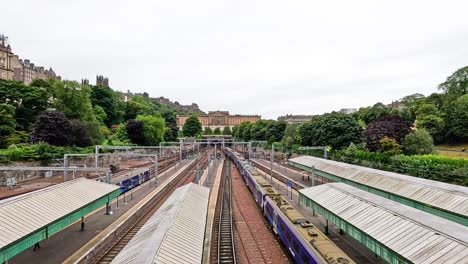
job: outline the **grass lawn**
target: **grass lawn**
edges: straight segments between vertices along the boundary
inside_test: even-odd
[[[451,157],[459,157],[468,158],[468,143],[462,143],[460,144],[453,144],[455,145],[447,144],[443,144],[435,146],[436,148],[436,153],[440,155]],[[466,148],[465,152],[461,152],[462,148]]]

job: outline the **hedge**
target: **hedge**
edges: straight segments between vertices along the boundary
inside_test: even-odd
[[[343,150],[334,153],[331,157],[336,160],[363,166],[390,171],[433,180],[461,185],[468,186],[468,159],[462,158],[456,158],[434,155],[415,155],[411,156],[401,155],[392,156],[381,153],[371,152],[362,150],[358,150],[351,152]]]

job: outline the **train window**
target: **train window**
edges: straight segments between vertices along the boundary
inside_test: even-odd
[[[299,252],[299,245],[296,240],[293,240],[292,243],[293,247],[296,252]]]
[[[286,238],[290,243],[291,240],[291,234],[289,232],[285,232]]]
[[[303,252],[302,251],[301,258],[302,262],[305,263],[309,263],[309,259],[307,255]]]
[[[285,228],[283,223],[279,223],[280,229],[283,233],[285,232]]]

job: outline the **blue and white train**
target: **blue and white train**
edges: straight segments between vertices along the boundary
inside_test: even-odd
[[[274,232],[278,235],[280,240],[289,251],[296,263],[306,264],[313,263],[328,263],[351,264],[355,262],[348,256],[317,228],[305,219],[303,215],[291,206],[288,201],[281,196],[269,183],[262,178],[243,156],[229,148],[224,148],[225,152],[234,162],[239,170],[258,205],[262,210],[263,214],[267,219]]]
[[[151,174],[150,169],[146,168],[141,168],[143,169],[135,169],[131,171],[127,172],[126,172],[122,175],[116,177],[116,179],[113,179],[112,182],[116,182],[116,184],[120,186],[121,193],[127,192],[129,190],[147,181],[151,178]]]

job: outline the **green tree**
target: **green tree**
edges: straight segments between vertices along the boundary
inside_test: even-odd
[[[335,149],[339,149],[343,147],[347,147],[351,142],[358,143],[362,142],[362,129],[354,118],[349,115],[340,113],[332,112],[334,113],[329,113],[315,117],[310,121],[302,124],[299,128],[299,132],[301,139],[301,144],[304,146],[330,146]]]
[[[452,96],[455,98],[461,96],[462,96],[468,93],[468,66],[459,69],[446,79],[447,80],[439,85],[439,89],[444,91],[447,95]]]
[[[232,134],[234,138],[239,138],[239,133],[238,135],[239,127],[240,125],[238,124],[234,126],[233,126],[232,130]]]
[[[415,124],[418,129],[424,129],[428,131],[431,136],[435,138],[439,137],[443,134],[445,127],[445,123],[444,119],[438,116],[433,114],[428,114],[430,115],[418,115],[417,119]]]
[[[418,106],[417,107],[415,111],[416,116],[425,115],[439,115],[438,110],[436,106],[432,104],[428,103],[425,103]]]
[[[54,87],[56,94],[56,99],[54,103],[56,109],[62,112],[70,119],[78,119],[85,122],[90,121],[95,121],[96,119],[94,115],[90,98],[91,90],[89,86],[84,84],[82,85],[75,81],[54,81]]]
[[[73,144],[73,139],[72,126],[70,122],[62,112],[55,111],[51,112],[44,112],[39,115],[36,121],[33,126],[33,129],[31,134],[31,138],[34,143],[40,142],[44,142],[48,143],[52,145],[61,146],[65,146]]]
[[[433,140],[429,132],[423,129],[417,129],[417,130],[407,135],[402,142],[403,148],[404,153],[408,155],[418,155],[429,154],[433,152],[434,148]]]
[[[15,132],[16,125],[16,121],[14,119],[14,115],[15,107],[11,105],[2,103],[0,105],[0,148],[6,148],[7,146],[7,140],[8,136],[9,136]]]
[[[231,128],[230,130],[230,126],[225,126],[223,129],[222,134],[225,135],[231,135],[232,133]]]
[[[287,148],[291,148],[293,146],[292,145],[300,143],[300,136],[298,131],[299,125],[300,124],[294,123],[290,124],[288,124],[285,130],[284,135],[282,141],[286,146]]]
[[[221,133],[221,131],[219,127],[216,127],[213,132],[214,135],[220,135]]]
[[[203,134],[206,135],[212,135],[213,133],[212,129],[211,128],[207,126],[208,127],[205,127]]]
[[[95,116],[97,121],[102,124],[105,124],[105,120],[107,119],[107,115],[103,108],[101,106],[97,105],[96,104],[93,108],[93,112]]]
[[[94,86],[91,93],[90,97],[92,104],[95,109],[97,106],[101,107],[104,111],[106,115],[103,121],[108,126],[115,124],[117,124],[122,121],[122,117],[123,113],[119,109],[119,98],[117,94],[111,89],[107,87],[98,86]]]
[[[250,135],[251,139],[256,140],[262,140],[262,141],[266,140],[267,128],[270,122],[266,120],[259,120],[252,124],[250,131]]]
[[[120,141],[124,143],[129,143],[130,141],[130,140],[129,136],[127,132],[126,125],[125,123],[121,123],[117,128],[115,132],[115,137]]]
[[[265,136],[269,141],[273,135],[274,139],[275,137],[275,141],[280,140],[284,137],[284,134],[287,124],[285,121],[270,121],[267,127],[267,130]]]
[[[194,137],[200,135],[202,132],[202,126],[197,116],[193,115],[192,115],[188,117],[184,125],[182,131],[184,136],[189,137]]]
[[[128,137],[132,143],[140,145],[145,145],[144,125],[143,121],[135,120],[136,119],[131,119],[129,120],[128,120],[125,126]]]
[[[49,100],[49,95],[47,91],[43,89],[26,85],[19,81],[1,80],[0,78],[0,104],[7,104],[13,106],[15,112],[14,116],[16,125],[16,129],[30,131],[32,125],[35,121],[38,115],[45,110],[46,110],[49,105],[48,98]]]
[[[459,139],[464,140],[468,140],[468,94],[460,97],[451,104],[447,120],[448,120],[448,128],[449,134]]]
[[[367,124],[368,124],[377,120],[380,119],[385,116],[390,115],[391,111],[390,108],[389,108],[380,102],[375,104],[371,107],[360,108],[357,113],[352,114],[355,116],[356,120],[362,120]]]
[[[246,122],[243,128],[242,132],[242,136],[243,140],[248,141],[250,141],[252,139],[251,136],[251,130],[253,125],[254,124],[250,122]]]
[[[165,121],[167,129],[166,130],[164,138],[165,141],[176,141],[178,136],[178,133],[179,129],[177,125],[176,115],[174,111],[169,109],[165,109],[161,111],[161,114]]]
[[[380,150],[383,153],[389,155],[397,155],[402,153],[401,146],[392,138],[385,137],[379,140],[379,142],[381,147]]]
[[[145,145],[149,145],[154,146],[159,145],[159,143],[163,141],[166,128],[165,121],[159,113],[155,115],[141,115],[137,116],[136,120],[143,122],[143,132],[145,140]]]
[[[125,108],[124,119],[127,120],[131,119],[135,119],[138,115],[152,114],[156,113],[153,110],[151,103],[145,98],[140,96],[135,96],[125,103]]]

